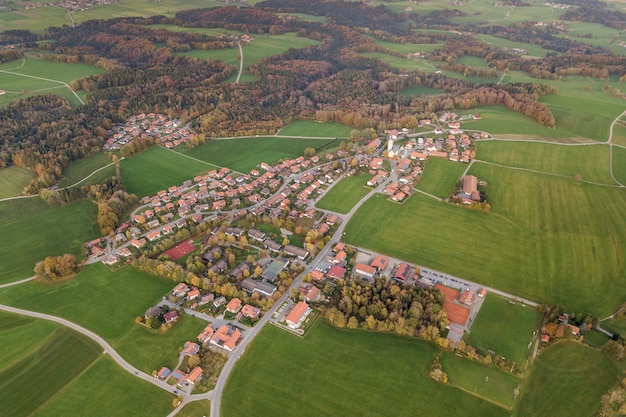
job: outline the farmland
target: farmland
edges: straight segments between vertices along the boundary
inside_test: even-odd
[[[21,193],[25,186],[29,184],[31,180],[35,178],[36,174],[29,170],[15,166],[10,166],[6,168],[0,169],[0,199],[10,197],[17,196]]]
[[[271,164],[285,158],[292,158],[303,155],[305,148],[314,148],[319,152],[332,147],[337,147],[340,142],[330,139],[322,139],[318,140],[271,137],[261,137],[257,138],[249,138],[222,140],[213,140],[199,147],[182,151],[186,155],[211,163],[218,164],[240,172],[248,172],[262,162]]]
[[[59,182],[59,187],[66,187],[74,184],[83,185],[87,183],[100,183],[105,179],[115,175],[115,167],[104,153],[100,153],[93,156],[73,161],[63,173],[63,176]]]
[[[56,256],[71,252],[81,258],[83,253],[83,243],[100,235],[95,222],[97,207],[92,202],[85,200],[59,207],[50,206],[37,197],[31,198],[0,202],[0,236],[4,236],[0,243],[0,263],[3,267],[0,273],[0,283],[8,282],[31,276],[35,263],[43,259],[47,256]],[[67,227],[68,218],[72,220],[72,227]]]
[[[281,129],[278,136],[292,137],[295,136],[323,137],[349,137],[352,128],[338,123],[328,122],[330,123],[322,123],[305,120],[297,120]]]
[[[613,173],[616,179],[622,184],[626,184],[626,148],[618,147],[613,145]]]
[[[255,416],[287,415],[312,416],[343,416],[348,415],[371,416],[385,415],[474,416],[506,416],[505,410],[457,389],[435,383],[427,375],[436,350],[433,345],[418,340],[373,332],[339,330],[323,320],[318,320],[304,338],[299,338],[272,326],[265,327],[237,364],[225,388],[222,413],[226,417],[238,415]],[[318,400],[309,402],[307,407],[302,407],[303,392],[309,398]],[[397,387],[412,387],[410,396]],[[373,377],[376,382],[376,390],[371,390]]]
[[[189,158],[176,152],[169,151],[162,147],[154,146],[147,150],[121,161],[121,169],[122,177],[128,191],[141,197],[155,194],[159,191],[173,185],[179,185],[196,175],[207,172],[216,167],[211,164]]]
[[[371,189],[366,186],[366,182],[371,178],[371,174],[365,173],[356,176],[344,178],[319,200],[316,206],[321,209],[333,211],[344,214],[348,213],[359,200],[369,193]]]
[[[467,165],[456,162],[449,161],[448,159],[436,158],[429,158],[426,163],[423,173],[417,184],[416,188],[420,190],[434,195],[441,198],[446,198],[452,193],[462,174],[467,169]]]
[[[600,403],[600,397],[614,384],[617,373],[614,364],[602,354],[592,349],[573,342],[562,342],[550,347],[537,358],[529,379],[523,392],[517,415],[527,417],[555,416],[553,417],[591,416]],[[560,398],[568,398],[565,401],[556,400]]]
[[[528,346],[533,337],[533,332],[538,330],[541,315],[530,307],[525,307],[518,304],[512,304],[507,300],[495,294],[488,294],[472,326],[471,331],[465,338],[467,344],[475,347],[485,355],[489,349],[493,351],[498,355],[503,356],[516,362],[518,366],[522,366],[530,351]]]

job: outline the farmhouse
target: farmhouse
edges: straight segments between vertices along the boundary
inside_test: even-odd
[[[463,177],[462,184],[462,192],[465,194],[470,194],[470,195],[477,190],[478,181],[477,177],[476,177],[472,175],[466,175]]]
[[[307,303],[303,301],[300,301],[294,306],[286,318],[286,322],[289,327],[293,329],[297,329],[311,312],[311,310]]]

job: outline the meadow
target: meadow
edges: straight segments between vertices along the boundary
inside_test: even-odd
[[[469,167],[465,164],[451,161],[444,158],[428,158],[425,164],[423,172],[416,186],[417,189],[441,198],[447,198],[454,190],[463,173]]]
[[[609,169],[609,148],[605,145],[573,146],[566,146],[555,144],[523,142],[495,141],[478,141],[476,145],[477,149],[477,159],[488,162],[506,166],[527,169],[545,173],[564,176],[574,179],[578,174],[581,180],[609,185],[616,185],[610,176]]]
[[[491,205],[491,212],[486,213],[440,202],[417,193],[401,206],[376,198],[369,199],[353,217],[346,228],[345,240],[349,243],[368,248],[456,275],[536,301],[558,303],[576,311],[592,312],[599,317],[614,312],[624,300],[620,282],[626,272],[620,260],[620,248],[626,245],[626,227],[619,210],[626,202],[626,194],[620,189],[576,183],[570,179],[535,174],[477,163],[472,166],[470,173],[487,182],[487,198]],[[461,258],[465,262],[453,262]]]
[[[603,328],[613,333],[617,333],[622,336],[626,336],[626,317],[622,316],[606,320],[600,323]]]
[[[106,153],[100,153],[93,156],[73,161],[64,171],[62,177],[59,181],[58,187],[67,187],[74,184],[78,186],[89,183],[94,184],[101,183],[104,179],[115,176],[115,166],[111,165],[111,160],[108,158]],[[109,164],[108,168],[101,169]]]
[[[477,348],[482,354],[486,354],[488,350],[493,350],[496,354],[512,360],[521,368],[524,364],[530,352],[528,345],[533,339],[533,332],[537,330],[540,324],[541,316],[537,311],[530,307],[517,304],[512,304],[506,299],[495,294],[488,294],[469,332],[465,338],[466,343]]]
[[[424,95],[430,95],[443,94],[444,92],[443,90],[426,87],[417,85],[418,86],[409,87],[401,91],[401,94],[406,97],[410,97]]]
[[[363,173],[358,175],[350,177],[345,177],[335,185],[316,203],[316,207],[322,209],[337,212],[343,214],[347,214],[357,202],[372,190],[366,186],[367,181],[372,177],[369,173]]]
[[[344,416],[348,415],[369,416],[392,415],[467,416],[507,416],[506,410],[453,387],[438,384],[429,378],[428,374],[436,349],[434,345],[419,340],[380,333],[337,329],[324,320],[318,320],[303,339],[273,326],[266,326],[238,362],[228,381],[223,395],[222,412],[224,417],[241,415],[266,417],[282,415],[315,416]],[[303,407],[303,395],[308,399]]]
[[[299,136],[320,137],[349,137],[351,132],[353,129],[352,127],[333,122],[324,123],[307,120],[296,120],[281,129],[277,135],[278,136],[291,137]]]
[[[186,404],[183,409],[178,412],[177,416],[182,417],[193,417],[210,416],[210,400],[199,400]]]
[[[612,138],[611,143],[622,146],[626,146],[626,123],[623,119],[614,125]]]
[[[40,350],[45,341],[60,327],[56,324],[48,321],[34,319],[29,317],[0,312],[0,343],[2,354],[0,357],[0,371],[27,357]]]
[[[159,146],[153,146],[147,150],[135,155],[120,162],[123,181],[128,191],[135,194],[139,197],[154,195],[159,191],[174,185],[179,185],[197,175],[205,173],[217,167],[209,163],[195,160],[175,151],[171,151]]]
[[[626,185],[626,148],[616,146],[612,146],[613,158],[613,173],[616,179],[622,184]]]
[[[50,206],[36,196],[32,198],[0,202],[0,234],[3,238],[0,242],[0,263],[3,267],[0,271],[0,283],[13,281],[32,276],[34,264],[48,256],[57,256],[67,253],[72,253],[82,260],[84,243],[100,235],[96,222],[97,206],[91,202],[84,200],[63,206]],[[71,219],[72,227],[68,227],[68,219]]]
[[[545,416],[560,417],[586,417],[592,415],[600,404],[600,398],[616,381],[617,371],[615,366],[609,359],[599,352],[593,349],[577,343],[564,341],[549,347],[536,359],[530,376],[523,391],[520,403],[516,415],[527,417],[541,417]]]
[[[180,150],[186,155],[204,161],[229,168],[236,171],[245,173],[254,168],[263,161],[271,165],[281,159],[297,157],[303,155],[305,148],[314,148],[320,153],[332,147],[337,147],[340,142],[332,139],[301,139],[274,137],[259,137],[257,138],[246,138],[219,140],[210,140],[206,144],[190,149]]]
[[[398,52],[406,54],[418,52],[421,52],[422,54],[434,51],[442,47],[444,43],[426,44],[414,44],[404,43],[406,44],[388,42],[377,39],[374,39],[376,44],[381,47],[387,49],[391,51]]]
[[[15,166],[10,166],[0,170],[0,199],[20,195],[22,191],[30,182],[32,180],[36,178],[36,174],[28,169]]]

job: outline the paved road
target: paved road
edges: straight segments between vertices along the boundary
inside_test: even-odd
[[[72,90],[68,84],[62,81],[51,79],[40,77],[13,72],[5,70],[0,70],[1,73],[5,73],[29,78],[41,80],[51,82],[62,84],[65,87],[69,89],[78,100],[81,104],[85,104],[83,100],[78,95],[74,90]]]
[[[237,84],[239,83],[240,79],[243,69],[243,51],[240,40],[239,42],[238,40],[238,46],[240,53],[239,67],[239,71],[235,82]]]
[[[36,276],[33,276],[31,277],[17,281],[4,284],[2,284],[1,283],[0,288],[4,288],[12,286],[21,284],[36,279]]]

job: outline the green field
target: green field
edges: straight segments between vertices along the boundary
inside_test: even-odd
[[[334,122],[324,123],[306,120],[297,120],[286,126],[281,129],[278,136],[298,136],[321,137],[349,137],[352,129],[354,128]]]
[[[507,416],[505,410],[453,387],[440,385],[427,376],[436,350],[434,345],[414,339],[373,332],[339,330],[323,320],[319,320],[302,339],[273,326],[266,326],[237,363],[228,381],[223,395],[222,412],[224,417],[238,416],[339,416],[424,415],[433,416]]]
[[[487,197],[492,207],[489,214],[439,202],[418,193],[401,206],[374,198],[365,203],[347,225],[345,239],[349,243],[368,248],[473,280],[535,301],[562,304],[574,311],[591,312],[599,316],[613,313],[626,298],[620,283],[625,274],[621,252],[626,242],[626,225],[620,212],[626,201],[626,194],[620,189],[576,183],[569,179],[533,174],[478,163],[472,166],[470,173],[488,182]],[[449,262],[456,258],[465,262]]]
[[[504,372],[494,367],[490,367],[482,365],[480,363],[464,359],[451,352],[444,352],[441,357],[440,361],[444,371],[448,376],[450,384],[454,385],[473,393],[480,397],[487,398],[508,408],[513,407],[514,397],[514,390],[519,386],[522,381],[513,375]]]
[[[180,151],[185,154],[203,161],[226,167],[241,172],[248,172],[262,162],[272,164],[281,159],[297,157],[303,155],[305,148],[314,148],[321,152],[329,147],[337,147],[340,142],[326,139],[315,140],[272,137],[261,137],[257,138],[248,138],[221,140],[212,140],[201,146],[191,149]]]
[[[210,400],[198,400],[200,401],[195,401],[184,406],[182,410],[178,412],[177,416],[182,417],[201,417],[210,415]]]
[[[530,352],[528,345],[533,339],[533,332],[538,330],[541,316],[536,310],[528,306],[524,307],[518,304],[512,304],[506,299],[494,294],[488,294],[465,340],[467,344],[476,347],[482,354],[486,354],[488,350],[493,350],[496,354],[512,360],[521,368]]]
[[[343,214],[347,214],[357,202],[372,190],[366,186],[367,181],[372,177],[369,173],[363,173],[356,176],[344,178],[330,189],[317,203],[315,207],[336,212]]]
[[[0,199],[20,195],[22,191],[30,182],[32,180],[36,178],[36,174],[28,169],[22,168],[15,166],[10,166],[6,168],[0,169]]]
[[[0,70],[10,71],[2,74],[0,81],[0,89],[6,90],[6,94],[0,97],[0,107],[10,102],[31,95],[46,94],[53,93],[65,98],[74,106],[81,105],[79,101],[63,83],[69,84],[72,80],[101,73],[102,70],[87,64],[70,64],[55,62],[32,58],[27,58],[23,60],[11,61],[0,65]],[[45,78],[45,80],[31,77]]]
[[[622,184],[626,185],[626,148],[615,146],[612,147],[613,157],[613,173],[617,181],[618,181]]]
[[[42,341],[33,341],[40,344],[39,349],[23,357],[0,370],[0,395],[3,405],[3,415],[12,416],[29,415],[43,405],[83,372],[87,367],[97,359],[101,348],[86,337],[67,329],[58,329]]]
[[[33,417],[54,417],[66,415],[89,416],[125,417],[127,416],[150,417],[157,415],[165,415],[171,411],[173,396],[149,383],[139,379],[123,370],[111,359],[107,356],[102,356],[85,372],[68,385],[56,396],[49,400],[44,407],[33,413]]]
[[[100,235],[96,223],[96,217],[97,207],[92,202],[85,200],[63,206],[50,206],[37,197],[31,198],[0,202],[0,236],[4,237],[0,241],[0,283],[10,282],[33,275],[33,268],[36,262],[42,260],[47,256],[57,256],[66,253],[72,253],[82,259],[84,243]],[[72,227],[67,226],[70,218]]]
[[[474,56],[466,55],[455,61],[458,63],[468,66],[479,68],[490,68],[483,58],[476,57]]]
[[[436,50],[442,47],[444,43],[428,44],[404,44],[388,42],[377,39],[375,39],[375,43],[383,48],[387,49],[391,51],[398,52],[405,54],[420,52],[423,54]]]
[[[622,336],[626,336],[626,317],[622,316],[620,317],[612,318],[601,322],[601,327],[608,331],[613,333],[617,333]]]
[[[424,95],[431,95],[442,94],[445,92],[440,89],[435,89],[427,87],[417,85],[412,87],[407,88],[401,91],[401,94],[406,97],[410,97]]]
[[[96,184],[101,182],[105,179],[115,175],[115,165],[110,165],[111,161],[105,153],[100,153],[93,156],[73,161],[66,170],[64,170],[63,175],[59,182],[59,187],[67,187],[71,185],[83,185],[89,183]],[[101,169],[109,164],[108,168]]]
[[[492,141],[477,141],[477,159],[488,162],[507,166],[526,169],[573,178],[577,175],[584,181],[610,185],[615,185],[615,182],[611,179],[609,171],[609,149],[607,145],[573,146],[524,142]]]
[[[425,164],[422,175],[417,183],[416,188],[423,191],[441,198],[447,198],[454,190],[464,171],[468,168],[467,164],[457,162],[453,162],[444,158],[428,158]]]
[[[626,146],[626,127],[625,122],[620,120],[620,122],[616,123],[614,126],[613,130],[613,134],[611,143],[618,145],[625,146]]]
[[[531,375],[523,392],[517,414],[524,417],[586,417],[591,416],[600,404],[600,398],[615,382],[617,372],[612,362],[602,354],[584,345],[572,342],[562,342],[547,348],[535,361]]]
[[[33,354],[38,351],[48,338],[57,330],[59,326],[51,322],[40,320],[36,320],[29,317],[0,312],[0,343],[2,355],[0,355],[0,370],[7,368],[20,360]]]
[[[475,35],[475,39],[483,42],[495,47],[502,48],[521,48],[526,50],[529,56],[536,57],[544,57],[551,51],[535,45],[527,44],[519,42],[512,41],[507,39],[489,35],[482,34],[480,35]]]
[[[584,333],[584,340],[583,338],[584,343],[597,348],[601,348],[610,338],[606,335],[597,330],[592,330]]]
[[[124,183],[128,191],[140,197],[154,195],[159,191],[174,185],[180,185],[186,180],[215,168],[214,165],[189,158],[176,152],[158,146],[154,146],[147,150],[121,161],[121,172]]]

